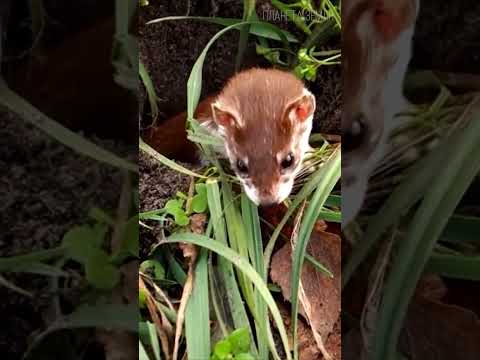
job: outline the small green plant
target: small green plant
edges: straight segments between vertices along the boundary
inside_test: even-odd
[[[254,360],[254,358],[250,352],[250,336],[248,330],[245,328],[241,328],[234,331],[228,336],[215,344],[212,355],[210,356],[210,360],[227,360],[231,359],[240,360]]]
[[[315,81],[317,75],[317,71],[320,66],[339,65],[340,49],[325,51],[316,51],[316,48],[323,45],[331,36],[339,34],[341,28],[340,19],[340,10],[339,3],[328,1],[322,1],[317,9],[311,0],[303,0],[288,4],[277,0],[273,0],[272,4],[300,29],[305,34],[305,38],[302,43],[291,41],[298,50],[293,50],[287,47],[270,47],[266,39],[259,38],[259,42],[256,46],[257,54],[261,55],[274,65],[279,67],[293,70],[297,77],[303,80],[310,81]],[[282,56],[284,54],[288,55],[286,59]]]

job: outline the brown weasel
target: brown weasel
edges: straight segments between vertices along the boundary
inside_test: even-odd
[[[295,177],[299,171],[306,152],[310,149],[309,140],[316,103],[315,98],[300,80],[290,73],[278,70],[253,68],[239,73],[232,77],[217,96],[208,98],[198,105],[195,117],[206,129],[223,139],[223,145],[220,151],[228,160],[249,198],[258,205],[271,205],[283,202],[291,193]],[[156,137],[150,133],[145,140],[161,151],[162,145]],[[180,118],[185,125],[186,114],[181,114],[166,122],[173,126]],[[178,139],[181,147],[185,142]],[[170,141],[176,141],[171,136]],[[163,137],[163,141],[169,141]]]
[[[343,32],[342,68],[344,96],[342,123],[342,221],[344,225],[349,223],[357,214],[363,202],[370,174],[384,153],[388,136],[394,125],[394,115],[407,105],[402,93],[402,84],[411,55],[411,45],[414,28],[419,6],[418,0],[347,0],[342,3],[342,24]]]

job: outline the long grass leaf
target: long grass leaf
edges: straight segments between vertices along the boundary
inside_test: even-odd
[[[428,261],[426,268],[426,271],[430,273],[435,273],[447,278],[462,279],[474,281],[480,281],[480,256],[466,256],[460,255],[438,254],[433,254]]]
[[[244,25],[240,30],[240,35],[239,42],[235,64],[236,71],[239,71],[243,60],[245,51],[247,47],[249,34],[251,25]],[[243,0],[244,5],[243,22],[248,22],[252,20],[252,16],[255,11],[255,6],[256,0]]]
[[[480,124],[478,120],[480,113],[478,105],[469,124],[449,139],[449,146],[442,148],[444,156],[442,161],[450,166],[444,167],[437,173],[431,174],[434,178],[419,208],[416,212],[405,238],[400,245],[385,287],[385,294],[381,304],[374,348],[374,360],[390,359],[395,353],[398,338],[409,303],[415,289],[417,282],[420,277],[437,241],[463,195],[475,177],[480,171]]]
[[[148,331],[150,344],[155,358],[156,360],[160,360],[160,346],[158,337],[155,324],[148,322],[147,321],[147,325]]]
[[[184,174],[190,176],[199,178],[206,179],[206,176],[201,175],[194,172],[186,168],[167,158],[155,150],[147,144],[139,137],[139,148],[147,154],[154,158],[164,165],[176,171]]]
[[[104,149],[65,127],[48,117],[10,89],[7,85],[4,80],[0,78],[0,105],[5,107],[10,111],[41,130],[62,144],[78,153],[107,164],[133,172],[138,172],[138,166]]]
[[[338,156],[340,156],[340,149],[338,146],[326,161],[326,163],[313,173],[308,181],[302,188],[296,196],[282,219],[276,227],[265,248],[264,253],[264,259],[265,273],[268,273],[268,269],[275,244],[284,226],[297,208],[317,187],[324,177],[327,170],[327,164],[331,163]]]
[[[298,295],[302,268],[306,254],[307,245],[316,222],[323,206],[328,197],[340,178],[341,168],[341,155],[339,150],[333,158],[324,165],[324,176],[321,182],[319,182],[310,202],[306,210],[305,215],[299,229],[298,239],[293,252],[291,280],[292,327],[293,329],[294,353],[294,358],[298,360],[298,339],[297,335],[298,315],[299,304],[298,299]]]
[[[241,199],[242,209],[242,216],[244,221],[244,225],[247,229],[249,241],[249,252],[251,255],[252,261],[257,272],[264,278],[266,278],[263,260],[263,243],[261,233],[260,220],[257,207],[248,198],[245,193],[242,193]],[[258,290],[255,290],[254,296],[255,298],[255,311],[260,323],[256,324],[257,330],[258,345],[259,355],[261,359],[268,358],[268,351],[267,342],[263,340],[266,329],[265,325],[269,324],[269,321],[266,303],[263,300]],[[267,334],[270,338],[271,333]]]
[[[190,359],[208,359],[211,352],[210,318],[209,303],[208,268],[208,252],[204,249],[200,249],[194,273],[194,282],[192,292],[188,301],[185,313],[185,334],[187,345],[187,352]]]
[[[280,41],[286,41],[290,43],[297,43],[299,42],[297,38],[289,32],[281,29],[267,22],[256,21],[250,24],[250,32],[251,34],[262,38]],[[242,22],[242,19],[228,18],[212,17],[169,16],[171,17],[166,17],[149,21],[147,25],[165,21],[182,20],[195,20],[204,21],[215,24],[225,26],[225,27],[237,24]]]
[[[194,244],[198,246],[204,247],[224,257],[241,270],[253,283],[260,293],[267,304],[279,332],[286,354],[287,360],[292,360],[287,333],[279,310],[274,300],[262,278],[248,262],[245,258],[241,256],[237,253],[219,242],[207,237],[201,235],[189,233],[176,233],[169,237],[166,242],[170,243],[179,242],[185,242]]]
[[[227,301],[229,305],[229,310],[236,328],[244,328],[248,329],[253,340],[253,335],[247,315],[233,270],[232,265],[227,259],[221,258],[218,260],[219,274],[223,280],[223,286],[225,286]],[[215,239],[224,245],[228,247],[225,219],[223,214],[218,183],[216,180],[207,180],[207,195],[211,218],[210,222],[213,224]],[[254,347],[251,349],[256,352]],[[252,345],[255,343],[252,341]]]

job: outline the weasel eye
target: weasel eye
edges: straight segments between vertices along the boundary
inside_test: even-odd
[[[355,117],[350,127],[344,134],[343,145],[346,151],[353,150],[357,148],[363,144],[366,135],[368,131],[368,126],[367,126],[365,117],[362,113],[358,113]]]
[[[237,160],[237,168],[239,172],[243,174],[247,174],[248,172],[248,168],[246,164],[241,160]]]
[[[284,169],[290,168],[294,163],[294,161],[295,159],[293,154],[291,153],[290,153],[282,160],[281,165],[281,167]]]

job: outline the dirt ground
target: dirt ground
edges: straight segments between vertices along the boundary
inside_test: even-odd
[[[116,210],[120,188],[121,174],[112,168],[80,155],[65,147],[14,115],[1,111],[0,116],[0,167],[2,171],[0,175],[0,206],[2,214],[0,221],[2,232],[0,236],[0,257],[9,256],[52,247],[59,245],[65,232],[74,225],[85,223],[88,219],[88,212],[93,206],[109,211]],[[6,277],[20,287],[33,293],[34,297],[30,299],[0,286],[0,316],[8,326],[9,331],[0,332],[0,351],[3,359],[18,359],[26,349],[29,338],[33,331],[44,327],[44,317],[52,299],[48,284],[48,277],[18,275]],[[95,143],[120,155],[124,156],[131,152],[131,148],[111,141],[92,138]],[[67,297],[72,288],[66,287],[64,290]]]

